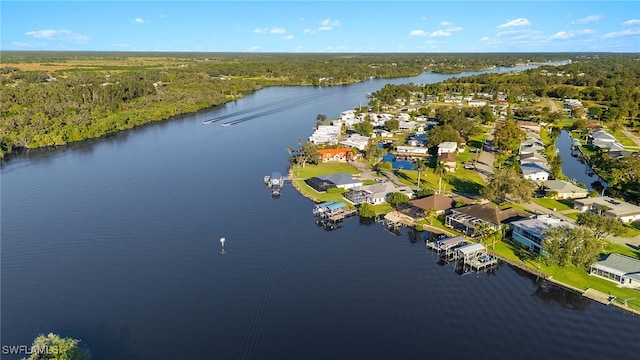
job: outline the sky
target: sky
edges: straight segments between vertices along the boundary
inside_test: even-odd
[[[470,52],[640,52],[640,1],[456,1],[253,1],[2,1],[0,5],[0,50],[147,51],[194,52],[380,53],[384,52],[433,53]]]

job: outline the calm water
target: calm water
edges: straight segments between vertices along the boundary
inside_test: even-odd
[[[592,173],[588,164],[580,158],[571,156],[572,137],[568,131],[563,130],[558,138],[556,145],[563,162],[562,165],[562,172],[568,177],[586,185],[588,189],[593,189],[592,183],[599,180],[602,184],[607,185],[599,176]]]
[[[457,275],[450,266],[438,266],[434,255],[408,230],[398,237],[376,224],[368,226],[351,217],[339,231],[327,232],[316,226],[311,215],[312,204],[288,185],[279,199],[272,199],[262,181],[263,176],[288,169],[286,147],[309,136],[318,113],[334,118],[341,111],[366,103],[365,93],[377,90],[389,81],[374,81],[343,87],[319,88],[268,88],[229,105],[97,141],[70,146],[65,150],[15,159],[2,166],[1,345],[27,345],[40,333],[53,332],[82,339],[97,359],[271,359],[508,358],[599,358],[631,359],[640,352],[640,319],[552,286],[536,284],[536,279],[503,265],[492,275]],[[234,126],[204,125],[200,122],[235,112],[252,117]],[[440,81],[447,75],[424,74],[419,77],[392,81],[421,83]],[[221,255],[220,237],[226,237],[225,254]]]

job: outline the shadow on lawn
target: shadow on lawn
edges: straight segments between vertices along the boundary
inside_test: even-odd
[[[470,194],[479,195],[482,185],[478,183],[454,176],[450,176],[448,179],[448,183],[458,192]]]

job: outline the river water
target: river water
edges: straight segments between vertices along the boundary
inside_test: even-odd
[[[587,189],[593,189],[592,184],[597,181],[606,186],[606,182],[593,172],[590,167],[581,157],[573,156],[571,147],[573,139],[567,130],[563,130],[557,140],[556,145],[558,152],[562,159],[562,171],[568,178],[586,185]],[[577,155],[580,152],[576,151],[573,154]]]
[[[410,79],[377,80],[341,87],[272,87],[232,103],[173,120],[43,154],[18,157],[2,164],[1,345],[27,345],[40,333],[52,332],[81,339],[97,359],[302,359],[355,358],[359,359],[420,358],[537,359],[541,358],[632,359],[640,352],[640,317],[590,301],[577,294],[543,283],[505,264],[494,273],[458,276],[450,266],[439,266],[435,257],[411,231],[404,230],[400,236],[350,217],[339,230],[327,232],[315,225],[311,212],[313,203],[287,185],[279,199],[273,199],[263,184],[263,176],[288,169],[286,147],[310,136],[317,113],[335,117],[339,112],[366,103],[365,95],[389,83],[423,83],[441,81],[449,76],[427,73]],[[235,113],[245,121],[232,126],[202,125],[202,121]],[[8,355],[3,347],[3,360],[22,357]],[[226,238],[223,254],[219,238]]]

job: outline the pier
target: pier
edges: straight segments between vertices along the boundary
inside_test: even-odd
[[[439,259],[446,263],[455,263],[454,270],[461,275],[474,271],[477,272],[496,269],[498,264],[498,259],[490,254],[488,252],[482,244],[476,243],[469,243],[462,235],[449,238],[441,239],[426,243],[426,246],[439,254]]]
[[[325,228],[325,230],[333,230],[342,226],[342,222],[347,218],[357,214],[357,209],[347,207],[346,203],[342,202],[334,202],[330,201],[318,204],[313,209],[313,214],[316,219],[317,224]]]

